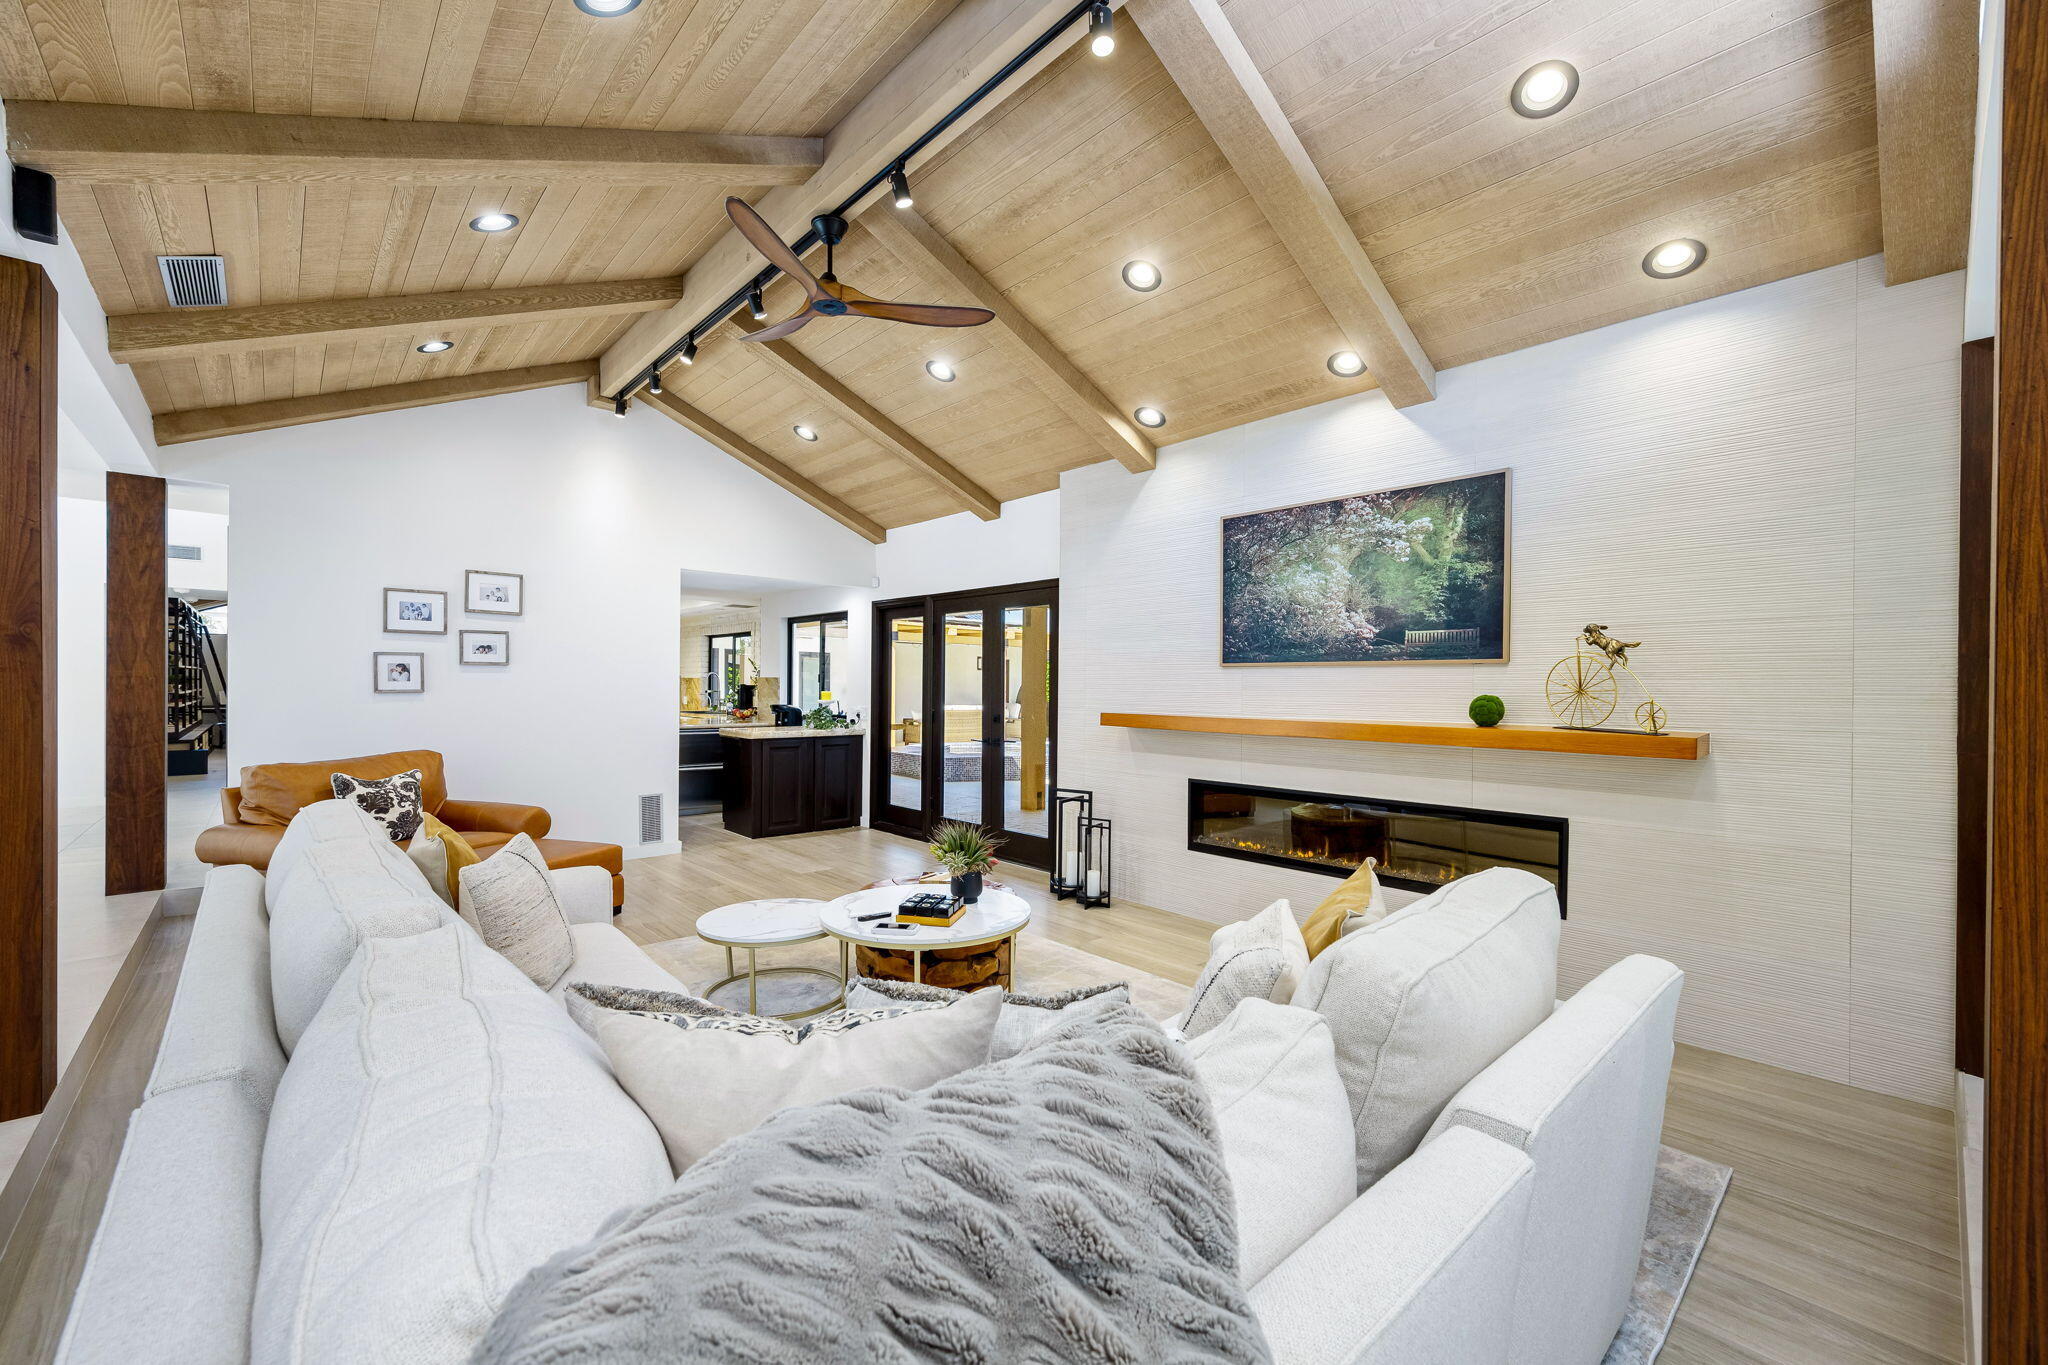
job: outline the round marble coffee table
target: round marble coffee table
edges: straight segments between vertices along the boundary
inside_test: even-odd
[[[796,1007],[767,1010],[766,1018],[800,1019],[841,1007],[844,1000],[846,977],[846,950],[841,944],[839,973],[812,966],[758,966],[758,954],[761,949],[811,942],[827,937],[819,919],[823,901],[790,898],[754,900],[723,906],[700,915],[695,927],[698,939],[725,948],[728,975],[703,990],[703,997],[718,1004],[718,991],[746,981],[746,1010],[761,1015],[761,978],[815,978],[831,983],[833,990],[822,1003],[809,1003],[818,993],[815,989],[788,1000],[771,1001],[772,1005]],[[737,970],[734,950],[745,950],[748,964],[744,972]]]
[[[915,885],[874,887],[832,900],[817,911],[822,931],[845,943],[910,955],[913,981],[924,981],[925,955],[935,950],[963,949],[998,944],[999,965],[994,984],[1008,986],[1014,979],[1015,936],[1030,922],[1030,904],[1011,891],[985,887],[981,896],[952,926],[913,925],[899,930],[877,927],[893,922],[893,910],[909,897],[932,888]],[[890,918],[862,921],[855,917],[890,911]]]

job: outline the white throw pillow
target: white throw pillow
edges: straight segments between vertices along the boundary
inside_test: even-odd
[[[922,1088],[988,1061],[990,1041],[1002,1003],[999,991],[975,992],[955,1003],[842,1012],[800,1026],[729,1011],[694,997],[576,985],[568,993],[570,1012],[600,1043],[620,1083],[653,1121],[679,1174],[729,1138],[750,1131],[779,1110],[877,1086]]]
[[[1315,959],[1291,1003],[1317,1011],[1328,1019],[1356,1130],[1358,1188],[1361,1193],[1414,1151],[1439,1112],[1459,1089],[1550,1015],[1555,1003],[1559,910],[1553,885],[1530,872],[1497,867],[1456,881],[1375,923],[1354,927]]]
[[[452,909],[457,908],[448,890],[447,861],[447,850],[444,840],[439,836],[420,835],[414,837],[404,850],[408,858],[421,873],[431,891]]]
[[[1015,1055],[1038,1036],[1081,1018],[1101,1014],[1130,1001],[1129,984],[1120,982],[1071,990],[1052,995],[1021,994],[988,987],[1004,1000],[991,1040],[989,1060],[998,1061]],[[845,1004],[851,1010],[888,1008],[908,1003],[951,1003],[971,993],[926,984],[856,977],[848,989]]]
[[[278,1035],[289,1055],[365,938],[415,935],[451,922],[448,908],[434,896],[403,852],[387,840],[345,831],[338,837],[305,843],[287,872],[270,908],[269,930],[272,1001]]]
[[[252,1316],[254,1365],[356,1365],[371,1361],[466,1361],[505,1296],[528,1270],[594,1234],[611,1212],[653,1198],[673,1180],[659,1137],[560,1007],[451,917],[438,930],[405,938],[367,940],[302,1039],[276,1095],[261,1158],[261,1264]]]
[[[1327,1021],[1311,1010],[1247,998],[1221,1023],[1187,1044],[1196,1073],[1212,1101],[1237,1213],[1240,1281],[1254,1285],[1352,1202],[1357,1192],[1354,1128]]]
[[[531,837],[522,831],[491,855],[460,870],[457,911],[491,948],[502,954],[544,990],[552,988],[574,964],[574,943],[543,858]]]
[[[1190,994],[1188,1005],[1176,1022],[1187,1038],[1194,1038],[1221,1022],[1243,999],[1263,999],[1285,1004],[1292,996],[1310,965],[1306,945],[1288,901],[1281,899],[1250,918],[1218,929],[1212,936],[1208,962]]]

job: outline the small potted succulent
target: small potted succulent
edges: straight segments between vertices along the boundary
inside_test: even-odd
[[[932,856],[950,873],[950,893],[967,905],[976,903],[982,891],[983,874],[997,866],[995,851],[1000,841],[976,825],[951,821],[939,824],[933,832],[930,848]]]

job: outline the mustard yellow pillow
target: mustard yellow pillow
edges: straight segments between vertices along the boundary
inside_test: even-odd
[[[408,856],[418,865],[435,891],[452,907],[458,903],[460,870],[481,861],[480,856],[455,829],[428,812],[421,828],[407,847]]]
[[[1334,944],[1342,934],[1345,924],[1354,915],[1376,920],[1387,913],[1375,873],[1376,859],[1368,858],[1363,864],[1320,903],[1303,924],[1302,933],[1311,959]]]

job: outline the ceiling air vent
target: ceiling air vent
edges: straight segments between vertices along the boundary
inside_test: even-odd
[[[193,255],[189,256],[159,256],[158,260],[163,283],[171,306],[175,308],[221,306],[228,302],[223,258],[217,255]]]
[[[167,557],[171,559],[198,561],[202,559],[202,550],[200,546],[171,544],[167,546]]]
[[[662,797],[659,793],[642,795],[639,799],[640,827],[640,843],[645,844],[661,842],[663,838],[662,823]]]

